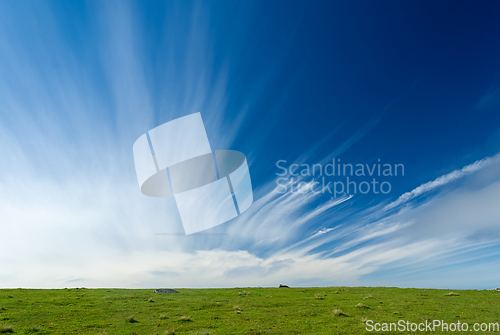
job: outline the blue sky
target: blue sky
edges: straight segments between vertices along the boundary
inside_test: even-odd
[[[129,2],[3,1],[0,8],[0,287],[211,287],[296,285],[307,286],[346,285],[463,288],[487,288],[499,286],[500,269],[500,57],[498,3],[448,2],[248,1],[155,1]],[[139,136],[162,123],[196,112],[201,113],[212,149],[234,149],[247,156],[254,190],[254,204],[244,215],[208,231],[214,235],[190,236],[167,235],[183,231],[174,200],[143,197],[138,188],[131,146]],[[392,185],[388,194],[275,193],[279,159],[286,164],[327,164],[334,158],[353,164],[404,164],[404,176],[380,178]],[[291,183],[311,183],[318,179],[303,175]],[[331,183],[345,179],[329,177]]]

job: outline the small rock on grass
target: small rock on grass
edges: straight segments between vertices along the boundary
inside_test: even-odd
[[[178,291],[171,289],[158,289],[154,290],[154,293],[179,293]]]

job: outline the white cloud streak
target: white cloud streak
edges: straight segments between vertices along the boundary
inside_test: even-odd
[[[437,188],[445,185],[456,180],[469,175],[493,163],[497,162],[500,158],[500,154],[493,157],[490,157],[477,161],[458,170],[455,170],[445,175],[439,177],[434,180],[421,185],[413,190],[402,195],[395,201],[387,205],[385,209],[389,210],[405,203],[414,198],[418,197],[431,191]]]

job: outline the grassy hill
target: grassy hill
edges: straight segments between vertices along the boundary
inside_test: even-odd
[[[474,323],[500,323],[500,291],[451,291],[443,290],[353,287],[330,287],[325,288],[243,288],[221,289],[179,289],[179,294],[156,294],[151,290],[105,289],[70,289],[50,290],[0,289],[0,333],[31,334],[235,334],[349,334],[376,333],[366,331],[367,324],[384,323],[420,323],[441,320],[447,324],[467,323],[470,331],[453,333],[470,334]],[[411,331],[392,331],[378,331],[378,334],[389,334],[416,333]],[[480,334],[500,333],[490,329]],[[442,333],[441,327],[432,333]]]

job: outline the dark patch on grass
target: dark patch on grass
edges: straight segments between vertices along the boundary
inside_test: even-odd
[[[137,323],[140,322],[133,317],[128,317],[127,320],[127,322],[132,323]]]
[[[11,326],[2,326],[0,329],[0,333],[14,333],[13,327]]]
[[[33,327],[31,327],[26,330],[26,332],[31,333],[36,333],[40,331],[40,328],[35,326]]]

